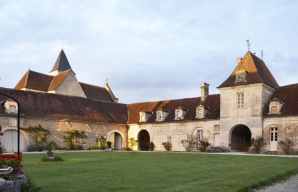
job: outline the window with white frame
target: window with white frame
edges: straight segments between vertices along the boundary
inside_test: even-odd
[[[203,109],[199,108],[198,110],[197,108],[197,114],[198,112],[197,117],[201,119],[202,117],[203,119]]]
[[[157,111],[156,114],[156,121],[164,121],[167,116],[168,116],[169,112],[169,111],[161,109]]]
[[[198,129],[197,132],[197,140],[198,142],[203,141],[203,129]]]
[[[188,112],[188,110],[184,108],[180,107],[179,107],[175,109],[175,119],[173,120],[183,120],[185,116]]]
[[[140,121],[138,122],[147,122],[150,117],[153,113],[154,112],[146,111],[143,111],[139,112],[140,117]]]
[[[179,119],[182,117],[182,110],[176,110],[176,118]]]
[[[17,122],[16,118],[10,118],[9,121],[9,125],[12,126],[17,126]]]
[[[270,102],[269,109],[269,114],[279,114],[281,113],[281,109],[283,104],[283,102],[279,101],[279,100],[275,98]]]
[[[237,101],[236,105],[236,108],[244,108],[244,92],[239,92],[241,93],[237,93],[236,98],[236,103]]]
[[[9,111],[8,109],[9,113],[16,113],[16,106],[12,105],[9,105]]]
[[[158,113],[158,119],[160,122],[163,118],[162,117],[162,112],[160,110]]]

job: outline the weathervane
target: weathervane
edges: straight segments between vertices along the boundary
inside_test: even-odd
[[[63,48],[63,37],[62,39],[62,50]]]
[[[250,50],[250,46],[251,42],[250,44],[249,40],[250,39],[246,40],[248,48],[248,50]]]
[[[261,50],[261,59],[263,59],[263,54],[264,56],[263,50]]]

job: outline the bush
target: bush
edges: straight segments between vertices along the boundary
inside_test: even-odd
[[[281,141],[283,140],[279,141],[279,143],[277,144],[281,145],[281,146],[283,150],[286,154],[292,154],[293,152],[293,148],[294,142],[288,139],[285,140],[287,141]]]
[[[172,146],[170,142],[163,142],[162,144],[167,151],[170,151]]]
[[[129,149],[132,150],[133,150],[133,147],[136,146],[138,141],[133,138],[135,137],[131,137],[129,140]]]
[[[188,152],[192,151],[192,149],[197,147],[198,145],[198,143],[194,141],[186,140],[181,140],[181,142],[186,150]]]
[[[205,152],[208,146],[212,144],[207,141],[202,140],[198,142],[200,142],[200,147],[199,147],[201,151],[201,152]]]
[[[149,142],[148,141],[147,146],[149,149],[149,151],[154,151],[155,146],[153,142]]]

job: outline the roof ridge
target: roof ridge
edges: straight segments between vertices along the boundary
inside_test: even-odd
[[[99,86],[90,84],[88,83],[80,82],[78,83],[88,85],[101,88],[105,89],[104,88],[104,87]]]

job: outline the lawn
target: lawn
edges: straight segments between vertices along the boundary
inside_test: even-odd
[[[281,179],[297,173],[298,167],[298,158],[292,158],[253,156],[223,155],[195,153],[137,152],[112,152],[83,152],[55,153],[66,161],[54,162],[42,162],[41,160],[46,154],[24,154],[24,170],[37,186],[43,187],[43,191],[55,191],[59,192],[68,191],[135,191],[172,191],[244,191],[250,188]]]

